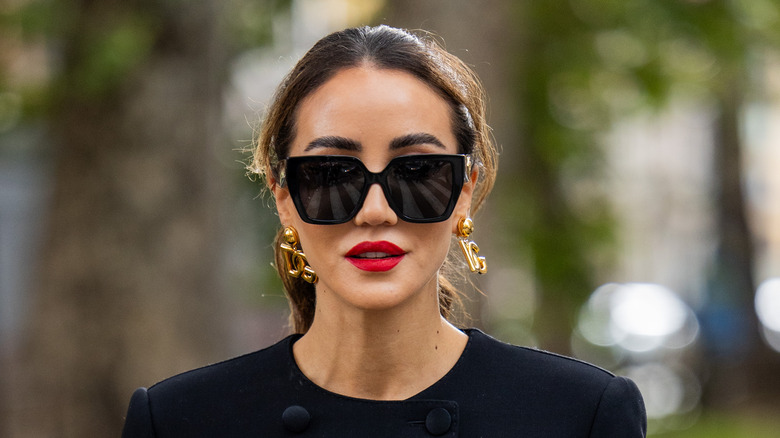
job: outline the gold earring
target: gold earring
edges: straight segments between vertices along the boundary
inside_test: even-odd
[[[318,278],[315,272],[308,263],[305,255],[298,247],[299,242],[298,234],[294,227],[289,226],[284,229],[283,234],[284,242],[279,245],[283,252],[288,276],[299,277],[305,281],[313,284],[317,282]]]
[[[485,257],[478,256],[479,248],[475,242],[468,240],[469,235],[473,232],[474,228],[473,221],[468,217],[462,217],[458,223],[458,235],[459,243],[468,263],[471,272],[477,272],[483,274],[487,272],[487,269]]]

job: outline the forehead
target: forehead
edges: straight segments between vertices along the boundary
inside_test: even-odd
[[[407,72],[363,66],[341,70],[303,100],[297,110],[296,133],[291,149],[298,149],[303,144],[321,136],[339,136],[352,139],[362,144],[376,145],[381,144],[387,145],[395,137],[416,133],[427,133],[435,136],[454,154],[457,149],[452,127],[452,109],[445,99],[431,86]]]

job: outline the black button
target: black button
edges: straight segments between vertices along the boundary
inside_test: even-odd
[[[287,408],[282,414],[282,418],[284,425],[289,431],[297,433],[304,431],[308,427],[311,417],[308,411],[304,408],[298,405],[294,405]]]
[[[450,429],[452,420],[449,412],[443,408],[436,408],[429,412],[426,418],[425,424],[428,432],[435,436],[439,436],[444,434]]]

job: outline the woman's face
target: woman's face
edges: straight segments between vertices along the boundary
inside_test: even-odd
[[[316,286],[318,311],[324,306],[338,305],[367,310],[381,310],[421,301],[438,310],[437,274],[448,252],[451,234],[455,232],[458,219],[468,214],[473,184],[466,181],[451,218],[441,222],[424,224],[404,222],[391,210],[379,184],[371,186],[361,208],[355,217],[345,223],[334,225],[317,225],[304,222],[297,213],[287,188],[273,187],[281,222],[285,226],[292,225],[297,229],[303,251],[319,278]],[[347,155],[359,158],[369,171],[381,172],[393,157],[414,154],[457,154],[457,143],[453,133],[451,109],[447,102],[425,83],[405,72],[367,67],[356,67],[340,71],[301,102],[296,115],[296,134],[290,146],[289,156],[330,155]]]

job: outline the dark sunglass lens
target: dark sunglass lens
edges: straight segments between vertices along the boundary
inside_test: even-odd
[[[423,159],[405,160],[395,163],[386,177],[392,201],[407,218],[418,220],[438,218],[445,214],[453,195],[453,165],[450,161],[427,158]]]
[[[338,161],[333,161],[324,161],[306,162],[300,165],[296,176],[299,196],[306,215],[311,219],[325,221],[344,221],[353,215],[361,196],[361,190],[365,180],[362,170],[356,162]]]

